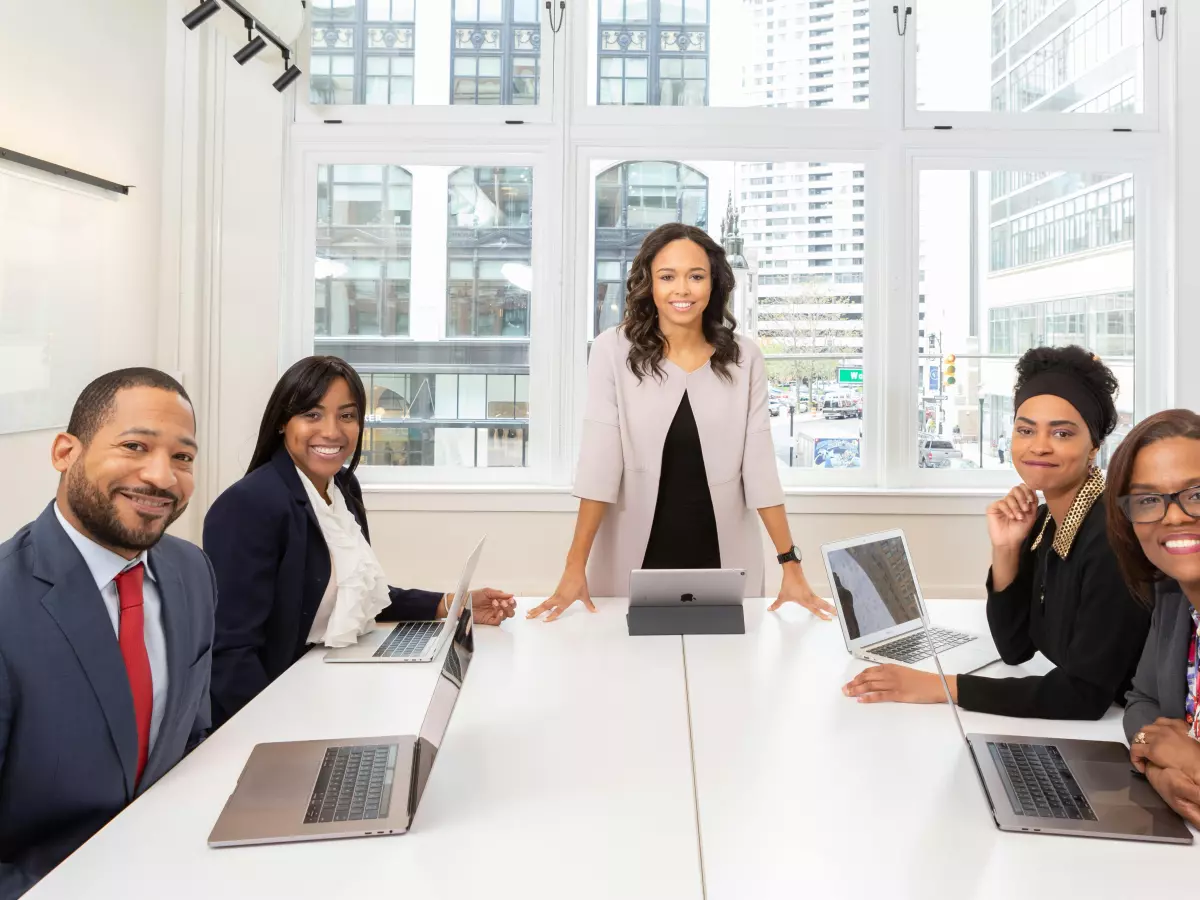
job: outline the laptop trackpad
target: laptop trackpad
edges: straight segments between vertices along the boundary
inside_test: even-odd
[[[1071,767],[1097,815],[1098,820],[1102,825],[1118,826],[1136,833],[1146,834],[1157,833],[1165,823],[1174,823],[1178,820],[1146,780],[1136,777],[1127,763],[1072,762]]]

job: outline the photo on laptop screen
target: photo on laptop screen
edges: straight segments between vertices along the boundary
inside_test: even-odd
[[[832,586],[838,595],[845,627],[850,640],[856,640],[865,634],[871,634],[920,618],[916,598],[917,590],[903,542],[899,537],[889,537],[863,544],[829,551],[827,557],[834,582]]]

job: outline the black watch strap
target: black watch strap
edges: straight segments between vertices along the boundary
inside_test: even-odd
[[[798,547],[793,545],[789,551],[777,555],[778,562],[782,565],[791,562],[801,563],[802,559],[802,555]]]

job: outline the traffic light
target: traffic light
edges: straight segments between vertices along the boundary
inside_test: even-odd
[[[954,354],[948,354],[944,359],[943,373],[944,377],[943,382],[946,386],[953,386],[956,382],[956,358]]]

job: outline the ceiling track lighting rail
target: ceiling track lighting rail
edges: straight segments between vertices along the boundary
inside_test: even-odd
[[[282,93],[303,74],[300,69],[291,63],[291,49],[270,28],[256,18],[237,0],[206,0],[183,17],[183,23],[191,31],[218,12],[223,4],[242,18],[247,28],[248,43],[234,54],[234,60],[243,65],[265,48],[267,42],[272,44],[281,52],[285,71],[272,83],[276,90]]]

